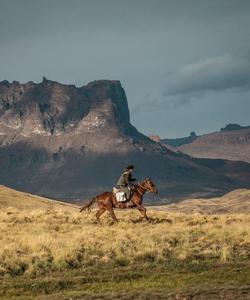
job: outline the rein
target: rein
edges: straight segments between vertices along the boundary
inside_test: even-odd
[[[138,182],[138,186],[143,189],[143,192],[141,192],[137,187],[137,190],[141,196],[143,195],[146,189],[145,190],[145,186],[144,188],[140,183],[141,182]]]

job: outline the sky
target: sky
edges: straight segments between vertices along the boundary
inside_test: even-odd
[[[164,138],[170,138],[186,136],[192,131],[200,134],[218,130],[229,123],[238,123],[242,125],[250,125],[250,0],[86,0],[0,0],[0,80],[17,80],[23,83],[29,81],[41,82],[42,77],[61,82],[81,86],[93,80],[104,79],[120,80],[128,99],[132,124],[145,134],[157,134]]]

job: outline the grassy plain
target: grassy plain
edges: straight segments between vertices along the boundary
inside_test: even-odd
[[[94,211],[80,214],[77,208],[59,203],[41,202],[38,198],[36,206],[17,207],[18,201],[28,201],[23,193],[13,203],[12,207],[2,206],[0,213],[0,299],[138,299],[250,299],[250,214],[237,213],[211,214],[189,214],[159,210],[149,208],[150,221],[141,220],[138,210],[115,211],[121,222],[113,224],[111,219],[106,213],[103,217],[101,226],[95,223]]]

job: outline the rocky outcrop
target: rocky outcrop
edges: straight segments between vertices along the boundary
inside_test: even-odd
[[[154,141],[158,143],[159,143],[161,139],[160,140],[160,136],[156,135],[149,135],[149,138]]]
[[[173,147],[177,147],[183,145],[191,143],[198,137],[195,132],[191,132],[189,136],[187,137],[180,138],[168,139],[162,139],[161,138],[160,143],[168,145]]]
[[[250,126],[242,126],[238,124],[234,123],[230,123],[228,124],[223,128],[220,129],[220,132],[224,132],[238,130],[249,128],[250,128]]]
[[[160,191],[160,197],[166,201],[171,201],[188,196],[194,196],[217,195],[234,188],[250,186],[250,170],[248,164],[213,162],[193,159],[179,153],[174,152],[138,132],[135,127],[131,125],[127,100],[125,93],[119,81],[105,80],[93,81],[85,86],[79,87],[59,83],[44,78],[41,83],[30,82],[23,84],[5,81],[0,82],[0,183],[21,190],[55,198],[74,200],[86,198],[104,190],[110,190],[115,183],[125,165],[131,163],[136,165],[136,175],[139,179],[152,176]],[[244,172],[244,177],[240,176]]]

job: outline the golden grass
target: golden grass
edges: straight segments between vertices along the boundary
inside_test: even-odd
[[[172,262],[195,261],[199,262],[211,259],[223,263],[237,260],[250,260],[250,215],[236,213],[214,214],[215,211],[239,211],[240,203],[244,208],[244,212],[248,212],[250,190],[236,190],[220,198],[209,200],[188,200],[178,204],[148,209],[149,221],[140,221],[139,211],[115,211],[121,221],[117,224],[113,224],[109,215],[105,214],[102,219],[103,226],[96,225],[94,212],[80,214],[76,206],[16,191],[0,185],[0,275],[5,276],[23,275],[32,276],[58,271],[87,268],[98,265],[129,266],[134,264]],[[203,214],[184,214],[183,212],[193,212],[198,211]]]
[[[29,276],[34,276],[55,271],[83,268],[99,264],[129,265],[134,263],[178,261],[192,260],[197,261],[212,259],[221,262],[250,259],[250,215],[238,214],[214,215],[189,215],[149,210],[150,221],[140,221],[139,211],[116,212],[121,221],[117,224],[112,224],[111,218],[107,214],[102,218],[103,226],[94,223],[95,217],[93,212],[81,214],[77,211],[70,210],[58,211],[54,209],[48,210],[33,210],[27,211],[3,209],[0,213],[0,274],[13,276],[25,274]]]

